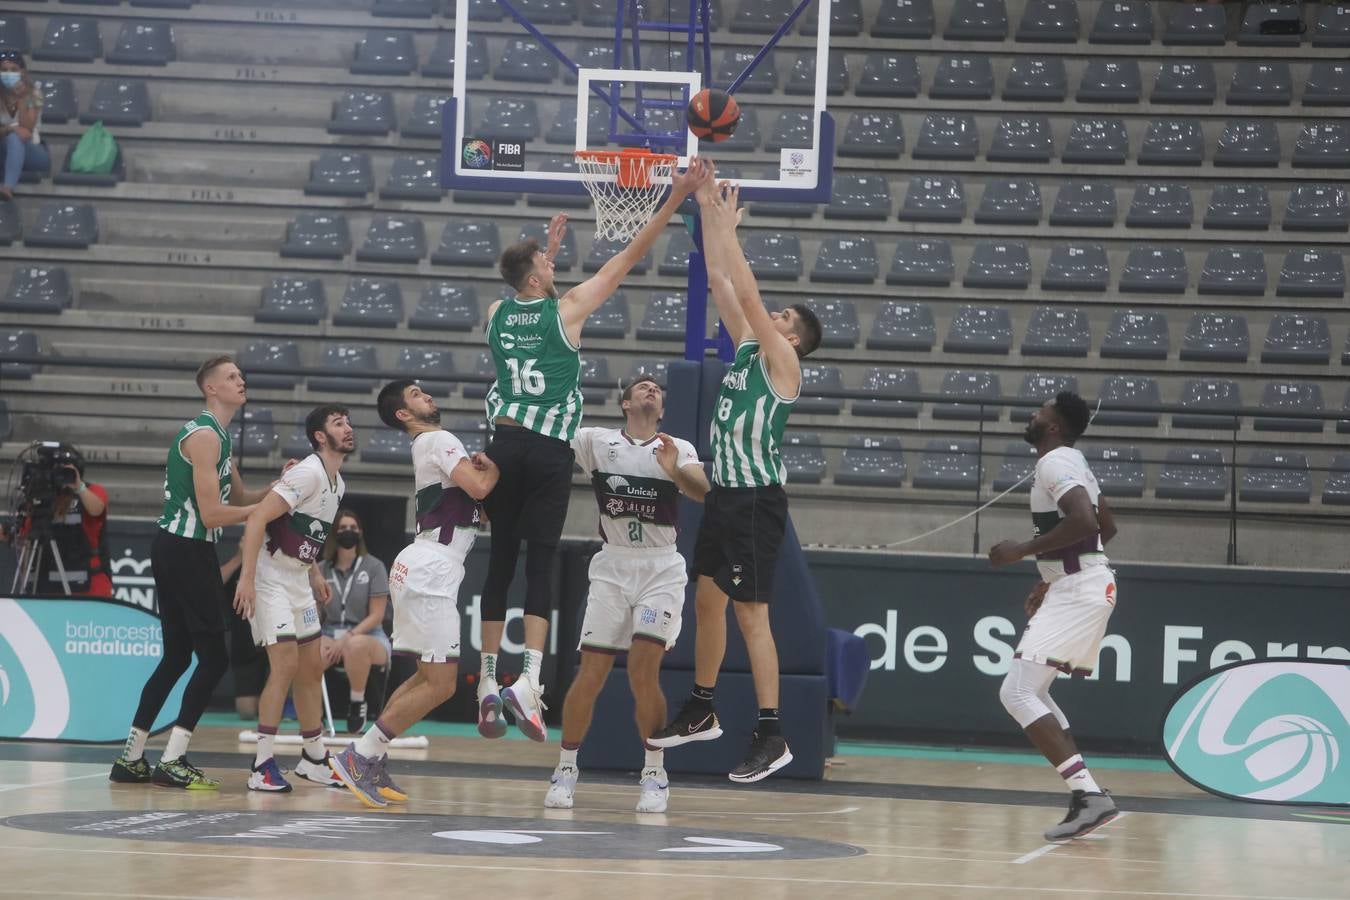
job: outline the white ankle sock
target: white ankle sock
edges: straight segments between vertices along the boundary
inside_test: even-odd
[[[656,767],[659,768],[664,768],[664,751],[661,749],[644,749],[644,768]]]
[[[364,691],[359,692],[354,690],[350,692],[350,703],[357,704],[364,702]]]
[[[543,655],[542,651],[527,649],[524,654],[524,660],[521,674],[522,678],[528,676],[533,684],[538,686],[542,664]]]
[[[559,766],[566,766],[577,767],[577,762],[578,750],[560,749]]]
[[[177,726],[173,726],[166,747],[160,761],[162,763],[180,759],[186,753],[192,732]]]
[[[1065,780],[1067,786],[1071,791],[1080,790],[1091,793],[1101,793],[1101,790],[1086,767],[1081,755],[1075,754],[1058,766],[1057,770]]]
[[[393,736],[386,734],[377,722],[371,725],[366,732],[356,743],[355,749],[358,754],[366,758],[379,758],[386,755]]]
[[[254,764],[255,768],[262,765],[265,761],[274,755],[274,750],[275,732],[269,733],[261,733],[260,731],[255,754],[255,760]]]
[[[148,732],[132,726],[125,746],[123,756],[129,762],[133,762],[142,758],[148,737]]]
[[[327,754],[325,744],[321,734],[320,736],[307,739],[303,742],[302,751],[311,761],[320,762],[324,760]]]

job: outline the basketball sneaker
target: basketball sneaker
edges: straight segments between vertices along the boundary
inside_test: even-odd
[[[376,782],[381,763],[380,759],[363,757],[356,752],[354,745],[350,745],[336,756],[329,756],[330,766],[344,785],[367,807],[378,809],[388,807],[388,801],[379,794]]]
[[[677,716],[669,725],[656,731],[647,739],[647,743],[654,747],[665,749],[677,747],[690,742],[715,740],[723,735],[716,715],[710,704],[706,705],[686,702]]]
[[[502,690],[501,697],[504,704],[512,713],[521,732],[535,742],[543,742],[548,740],[547,727],[542,718],[542,712],[548,708],[542,701],[543,686],[537,683],[531,675],[522,674],[514,684]]]
[[[387,758],[381,760],[375,780],[377,791],[382,798],[394,802],[406,802],[410,796],[392,780],[387,770]]]
[[[347,733],[359,735],[364,732],[367,722],[368,710],[367,701],[350,701],[347,719]]]
[[[761,736],[757,730],[753,736],[747,756],[741,764],[728,774],[730,780],[740,783],[753,783],[761,780],[785,766],[792,761],[793,757],[784,738],[780,735]]]
[[[478,718],[478,730],[481,736],[490,739],[502,738],[508,729],[502,711],[502,698],[495,678],[480,678],[477,696],[479,705]]]
[[[318,760],[312,760],[302,748],[302,757],[295,767],[294,774],[307,781],[327,787],[342,787],[342,782],[337,777],[330,766],[330,754],[325,753],[324,759]]]
[[[1045,839],[1050,842],[1062,842],[1081,837],[1110,822],[1118,816],[1118,808],[1106,792],[1087,792],[1080,790],[1075,790],[1071,793],[1068,812],[1062,821],[1044,832]]]
[[[640,782],[641,794],[635,810],[640,813],[663,813],[667,810],[669,792],[667,772],[661,767],[649,767],[642,770]]]
[[[556,767],[551,779],[550,786],[544,801],[544,807],[552,809],[573,809],[575,787],[579,779],[579,771],[575,766],[560,764]]]
[[[284,778],[274,757],[270,757],[260,765],[251,766],[251,773],[247,783],[248,789],[254,791],[283,793],[292,791],[292,785]]]
[[[190,790],[218,790],[220,786],[219,780],[206,776],[201,770],[190,764],[185,756],[175,760],[165,761],[161,760],[155,767],[152,773],[152,781],[155,785]]]
[[[137,784],[150,782],[152,777],[152,770],[147,761],[142,757],[135,760],[129,760],[123,755],[115,761],[109,776],[110,783]]]

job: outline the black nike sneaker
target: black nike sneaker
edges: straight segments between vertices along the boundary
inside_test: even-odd
[[[125,755],[115,760],[109,778],[112,783],[134,784],[149,783],[152,777],[152,770],[147,761],[142,757],[135,760],[127,760]]]
[[[784,738],[780,735],[762,736],[756,731],[745,759],[738,767],[728,774],[730,780],[740,783],[752,783],[763,779],[790,763],[793,757]]]
[[[663,749],[677,747],[690,742],[714,740],[722,736],[722,730],[711,704],[704,705],[691,703],[686,703],[676,717],[668,726],[653,733],[646,741],[652,746]]]
[[[364,732],[367,722],[368,709],[366,701],[352,701],[349,706],[347,721],[347,733],[359,735]]]

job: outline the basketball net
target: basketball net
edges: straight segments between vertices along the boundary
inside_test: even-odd
[[[627,244],[649,222],[657,207],[678,159],[675,155],[654,153],[640,148],[630,148],[620,151],[579,150],[575,155],[582,181],[591,195],[596,213],[596,237]]]

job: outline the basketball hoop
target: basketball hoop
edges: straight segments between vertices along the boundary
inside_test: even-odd
[[[574,153],[582,179],[593,200],[597,219],[597,236],[612,241],[628,243],[650,220],[678,159],[676,155],[655,153],[639,148],[629,148],[621,151],[579,150]]]

